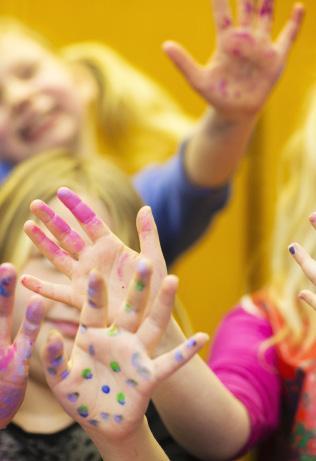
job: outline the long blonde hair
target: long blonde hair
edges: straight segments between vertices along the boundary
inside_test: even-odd
[[[279,187],[280,191],[277,203],[271,258],[270,292],[275,305],[285,322],[284,331],[279,334],[279,338],[286,337],[294,344],[300,345],[303,350],[307,350],[316,339],[316,315],[312,309],[297,300],[297,295],[301,289],[309,287],[309,282],[300,269],[290,258],[285,246],[294,241],[299,241],[312,256],[316,258],[316,232],[308,222],[307,217],[316,207],[316,86],[308,94],[306,114],[303,120],[301,129],[294,133],[288,144],[281,162]]]

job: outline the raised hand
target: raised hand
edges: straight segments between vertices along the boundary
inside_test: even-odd
[[[304,273],[311,282],[316,286],[316,262],[306,250],[298,243],[296,242],[289,245],[289,250],[294,259],[301,268]],[[303,300],[316,310],[316,294],[309,289],[305,289],[300,291],[299,298]],[[311,224],[316,230],[316,212],[311,214],[309,219]]]
[[[5,427],[12,419],[18,410],[24,399],[29,368],[29,363],[32,352],[34,342],[40,329],[40,324],[44,314],[44,307],[43,302],[40,297],[33,297],[27,308],[23,322],[17,335],[13,343],[11,345],[11,338],[12,316],[14,301],[14,297],[16,282],[16,271],[12,265],[7,263],[0,265],[0,429]]]
[[[94,433],[101,433],[105,440],[112,441],[122,439],[137,429],[143,421],[147,406],[155,387],[182,366],[204,345],[208,338],[206,334],[198,333],[174,350],[155,359],[150,359],[149,354],[159,341],[169,321],[177,288],[177,279],[173,276],[164,277],[159,293],[148,310],[147,304],[151,269],[146,261],[140,261],[123,303],[113,309],[109,305],[104,281],[98,272],[92,271],[89,276],[87,294],[80,318],[80,325],[69,360],[64,351],[62,336],[57,332],[50,335],[43,355],[44,367],[48,383],[57,399],[72,418],[84,427],[92,438]],[[113,324],[109,322],[107,313],[112,310],[116,313]],[[143,319],[145,309],[149,314]]]
[[[217,46],[214,54],[206,65],[202,66],[196,63],[186,50],[176,43],[167,41],[164,45],[165,51],[192,87],[211,105],[223,114],[234,116],[250,115],[259,111],[284,68],[288,54],[292,47],[301,25],[304,12],[302,4],[296,4],[293,8],[291,17],[274,43],[271,39],[271,31],[273,20],[274,0],[238,0],[239,19],[238,24],[234,25],[228,0],[212,0],[213,10],[217,35]]]
[[[166,272],[165,262],[161,250],[156,226],[149,207],[143,207],[138,214],[137,223],[141,252],[136,252],[128,247],[112,233],[108,226],[73,192],[67,188],[60,188],[57,194],[62,203],[69,209],[81,226],[90,242],[85,242],[81,236],[75,231],[45,203],[39,200],[32,202],[31,209],[33,213],[47,228],[55,237],[58,243],[53,242],[34,222],[28,221],[25,225],[25,230],[41,253],[45,255],[59,271],[65,274],[71,280],[69,285],[59,285],[45,282],[31,276],[24,276],[22,282],[26,287],[49,298],[80,308],[84,302],[88,275],[92,269],[97,269],[106,278],[108,288],[110,309],[114,306],[119,306],[125,298],[129,281],[134,273],[138,263],[144,256],[153,262],[153,282],[150,296],[154,297]],[[111,323],[115,315],[110,311],[108,315]]]

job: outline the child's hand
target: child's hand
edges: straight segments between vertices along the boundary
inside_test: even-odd
[[[145,261],[141,261],[137,271],[129,287],[124,303],[113,309],[117,313],[112,325],[108,320],[108,310],[110,310],[104,283],[98,272],[92,271],[89,276],[87,295],[80,319],[80,324],[69,362],[64,351],[62,336],[57,332],[52,332],[48,339],[43,358],[47,381],[56,397],[67,413],[85,429],[91,437],[99,433],[109,442],[122,439],[137,430],[143,421],[145,412],[154,389],[158,384],[182,366],[204,345],[208,338],[206,334],[199,333],[174,350],[153,360],[149,358],[149,353],[159,341],[169,321],[177,288],[177,279],[173,276],[164,277],[159,293],[150,307],[148,315],[144,318],[149,290],[143,289],[145,282],[149,283],[151,276],[150,266]]]
[[[0,429],[5,427],[12,419],[18,410],[24,399],[29,368],[29,362],[32,352],[33,344],[39,332],[41,321],[44,315],[44,308],[43,301],[38,297],[34,297],[27,308],[24,320],[17,335],[12,345],[11,342],[12,314],[13,309],[16,280],[16,272],[13,266],[9,264],[2,264],[0,267]]]
[[[24,276],[22,282],[26,287],[46,297],[80,308],[84,303],[87,279],[91,270],[95,268],[104,276],[107,281],[110,308],[121,305],[126,296],[129,281],[134,273],[138,263],[143,256],[153,261],[154,270],[151,296],[155,296],[163,278],[166,274],[166,265],[161,251],[159,239],[155,223],[149,207],[143,207],[138,214],[137,223],[141,252],[138,253],[128,247],[110,231],[109,227],[73,192],[67,188],[61,188],[58,192],[58,197],[71,212],[83,228],[91,243],[85,242],[79,234],[70,228],[68,224],[43,202],[39,200],[32,202],[31,210],[46,226],[49,231],[55,236],[60,246],[49,239],[39,227],[33,221],[28,221],[25,225],[25,231],[37,247],[53,264],[58,270],[66,275],[71,281],[70,285],[58,285],[39,280],[31,276]],[[109,312],[109,318],[111,323],[114,317],[112,312]]]
[[[293,257],[309,280],[316,286],[316,262],[304,248],[299,244],[295,242],[289,245],[289,250]],[[299,298],[303,300],[312,307],[316,310],[316,294],[312,291],[308,289],[305,289],[299,292]],[[316,212],[313,212],[309,218],[310,222],[316,230]]]
[[[169,57],[194,89],[211,105],[222,114],[233,116],[251,115],[259,111],[285,67],[287,57],[302,23],[304,9],[301,4],[296,4],[293,9],[292,17],[284,27],[275,43],[271,41],[271,30],[273,23],[274,0],[261,0],[257,3],[253,0],[238,0],[239,14],[239,24],[234,27],[228,0],[212,0],[217,36],[217,47],[211,60],[204,66],[197,64],[189,54],[178,44],[171,42],[165,42],[164,48]]]

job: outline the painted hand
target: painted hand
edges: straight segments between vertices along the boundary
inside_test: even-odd
[[[5,427],[12,419],[22,403],[24,398],[29,368],[29,362],[32,352],[33,344],[39,331],[41,321],[44,315],[44,305],[40,297],[33,297],[28,306],[26,312],[23,322],[12,345],[11,342],[11,335],[12,313],[13,309],[16,280],[16,271],[12,265],[5,263],[0,266],[0,429]]]
[[[293,8],[292,15],[274,44],[271,39],[271,31],[273,19],[274,0],[260,0],[257,7],[255,0],[238,0],[239,16],[239,24],[234,26],[228,0],[212,0],[217,36],[217,46],[214,54],[208,63],[204,66],[197,64],[185,49],[175,42],[165,42],[164,49],[167,54],[193,88],[211,105],[222,114],[233,116],[241,116],[255,114],[260,110],[282,72],[285,66],[288,54],[292,47],[301,25],[304,13],[304,7],[300,4],[296,4]]]
[[[25,231],[37,247],[52,263],[56,268],[70,279],[70,285],[60,285],[45,282],[31,276],[24,276],[21,281],[26,287],[44,296],[81,309],[84,302],[88,275],[92,269],[97,269],[107,280],[109,303],[110,309],[121,304],[126,296],[129,281],[134,273],[139,261],[144,257],[153,262],[153,279],[151,297],[155,296],[162,280],[166,274],[166,265],[161,251],[159,239],[155,223],[149,207],[143,207],[139,212],[137,218],[137,226],[141,249],[140,253],[129,248],[111,232],[107,225],[73,192],[67,188],[60,188],[57,194],[62,203],[67,207],[81,225],[91,243],[88,243],[48,206],[43,202],[39,200],[32,202],[31,209],[34,215],[38,217],[57,240],[57,244],[47,237],[43,231],[32,221],[28,221],[25,225]],[[113,321],[114,313],[110,311],[108,315],[111,323]]]
[[[151,396],[158,383],[169,376],[182,366],[204,345],[208,338],[206,334],[200,332],[175,349],[153,360],[149,358],[149,353],[159,341],[169,321],[177,288],[177,280],[175,276],[166,276],[161,285],[161,289],[148,309],[148,293],[151,276],[151,269],[148,263],[143,260],[138,264],[138,268],[129,287],[127,296],[123,303],[114,310],[117,314],[112,325],[108,320],[109,305],[104,281],[97,271],[92,271],[89,276],[87,295],[81,314],[79,328],[72,351],[70,359],[65,355],[62,336],[57,332],[52,332],[48,339],[43,355],[44,367],[48,383],[56,397],[67,413],[85,429],[92,436],[98,434],[109,442],[121,439],[138,428],[142,421]],[[145,309],[149,314],[144,317]]]
[[[299,243],[296,242],[289,245],[289,250],[295,260],[309,280],[316,286],[316,262],[310,255]],[[316,310],[316,294],[309,289],[305,289],[300,291],[299,298],[303,300],[312,307]],[[311,214],[309,219],[314,228],[316,229],[316,212]]]

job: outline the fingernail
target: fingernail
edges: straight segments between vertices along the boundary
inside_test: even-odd
[[[292,245],[291,246],[290,245],[288,249],[289,251],[292,255],[295,255],[296,250],[295,252],[295,247],[296,246]]]

